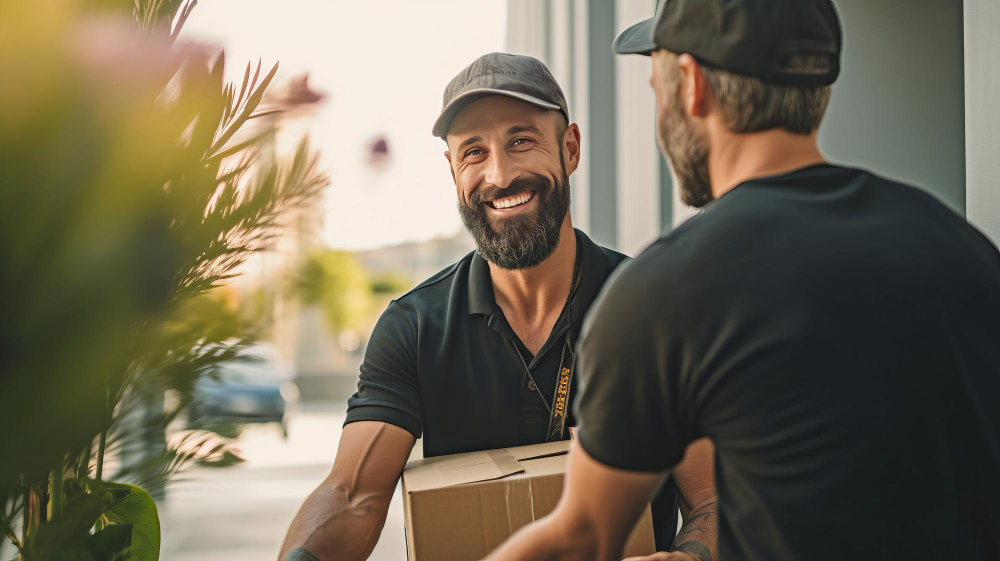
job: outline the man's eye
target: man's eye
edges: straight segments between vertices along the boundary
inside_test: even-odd
[[[526,138],[519,138],[514,140],[511,144],[512,147],[515,147],[522,146],[530,142],[530,139]]]
[[[466,158],[467,157],[475,157],[480,155],[483,154],[483,150],[479,149],[472,149],[465,153]]]

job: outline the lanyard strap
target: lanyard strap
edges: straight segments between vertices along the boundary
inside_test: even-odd
[[[570,391],[573,372],[575,368],[576,356],[572,348],[572,327],[567,330],[566,338],[561,353],[559,365],[557,372],[555,388],[551,407],[542,393],[517,345],[513,345],[529,379],[550,415],[546,436],[546,442],[563,439],[568,411]],[[572,315],[571,308],[576,296],[577,282],[580,269],[580,243],[577,239],[576,253],[573,276],[570,289],[564,309],[564,314],[569,310],[571,323]],[[566,362],[567,354],[570,360]]]
[[[517,345],[513,345],[527,376],[550,416],[546,436],[546,442],[563,439],[568,411],[570,393],[572,377],[575,367],[576,356],[572,348],[572,329],[569,329],[562,349],[553,398],[551,407],[542,393]],[[569,355],[569,362],[565,360]]]
[[[575,368],[575,354],[572,349],[571,337],[572,329],[567,332],[566,340],[561,354],[559,370],[556,382],[547,434],[546,441],[561,440],[563,439],[568,411],[572,375]],[[570,359],[569,363],[565,361],[567,353]]]

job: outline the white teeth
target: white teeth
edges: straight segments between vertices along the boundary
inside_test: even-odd
[[[493,201],[493,206],[498,209],[504,209],[513,207],[528,202],[534,195],[525,193],[525,194],[518,195],[510,198],[502,199]]]

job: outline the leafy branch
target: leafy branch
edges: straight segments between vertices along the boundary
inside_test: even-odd
[[[191,418],[181,437],[166,443],[166,427],[180,420],[199,380],[215,376],[221,363],[242,359],[246,348],[258,335],[257,328],[212,306],[212,292],[236,276],[248,257],[281,235],[290,218],[313,203],[329,181],[305,138],[289,158],[277,156],[274,141],[283,118],[320,100],[301,80],[296,95],[274,95],[270,91],[278,66],[247,65],[240,85],[224,83],[225,55],[209,59],[206,49],[177,39],[198,0],[133,0],[127,4],[131,34],[116,26],[96,28],[71,7],[20,3],[17,11],[0,6],[3,32],[0,36],[0,97],[7,104],[0,117],[0,183],[13,188],[0,190],[0,236],[9,241],[0,251],[0,291],[17,295],[0,330],[0,357],[5,386],[0,399],[0,450],[11,453],[0,466],[0,537],[14,545],[23,560],[156,558],[159,543],[155,504],[148,492],[193,464],[225,466],[240,460],[226,447],[234,427]],[[113,461],[132,448],[161,440],[163,444],[139,462],[116,467]],[[11,53],[38,52],[32,66],[26,66]],[[113,479],[140,483],[144,488],[106,481],[109,468]],[[179,397],[169,408],[161,404],[167,391]],[[102,8],[126,5],[122,0],[104,0]]]

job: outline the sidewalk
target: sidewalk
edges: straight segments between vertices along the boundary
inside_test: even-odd
[[[304,410],[290,417],[288,441],[284,441],[277,425],[247,426],[236,444],[247,462],[230,468],[194,468],[169,484],[166,500],[161,504],[162,544],[160,559],[164,561],[274,561],[289,524],[304,499],[329,472],[339,440],[345,405],[344,400],[307,405]],[[396,561],[406,559],[401,498],[397,487],[380,541],[370,559],[374,561]]]

